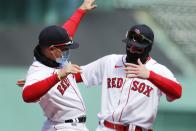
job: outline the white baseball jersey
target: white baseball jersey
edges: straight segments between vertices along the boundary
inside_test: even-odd
[[[68,119],[76,118],[80,116],[82,116],[86,114],[85,110],[86,111],[84,103],[74,78],[73,75],[69,75],[68,77],[63,79],[59,82],[47,92],[44,96],[40,98],[39,103],[45,115],[49,120],[57,122],[63,122]],[[58,71],[58,69],[48,67],[37,61],[34,61],[32,65],[30,67],[28,71],[28,73],[26,77],[26,82],[24,88],[27,86],[44,79],[50,76],[54,73]]]
[[[124,66],[126,55],[118,55],[112,54],[114,55],[109,55],[99,59],[87,65],[81,67],[82,69],[82,74],[81,74],[84,84],[88,86],[102,85],[101,111],[98,115],[100,121],[107,120],[115,123],[132,124],[137,125],[144,128],[151,128],[152,124],[155,119],[159,102],[160,97],[162,93],[157,87],[148,80],[141,79],[137,78],[126,78],[126,75],[123,69],[126,66]],[[176,81],[172,73],[166,67],[162,65],[157,63],[156,61],[151,58],[145,65],[147,69],[151,70],[171,80]]]

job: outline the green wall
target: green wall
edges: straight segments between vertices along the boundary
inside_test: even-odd
[[[1,115],[0,124],[0,131],[39,131],[45,118],[44,117],[40,108],[38,104],[27,104],[23,102],[21,95],[21,88],[15,85],[16,81],[19,79],[23,79],[28,68],[24,67],[25,68],[20,67],[16,68],[6,67],[1,67],[0,70],[0,117]],[[156,121],[155,120],[154,127],[155,131],[196,131],[196,109],[195,107],[194,96],[185,95],[189,93],[185,93],[181,99],[175,102],[171,103],[166,103],[164,96],[161,101],[161,104]],[[94,131],[98,122],[97,117],[97,113],[100,108],[100,87],[90,88],[84,88],[83,85],[79,85],[79,87],[86,103],[87,109],[87,125],[90,131]],[[183,86],[189,87],[184,80],[183,82]],[[193,95],[193,91],[189,90],[188,92]],[[193,100],[188,103],[186,101],[186,100]],[[185,103],[184,107],[182,103]]]

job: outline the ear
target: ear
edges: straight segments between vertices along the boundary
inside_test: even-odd
[[[47,48],[46,51],[46,56],[52,60],[54,60],[55,51],[55,47],[51,46]]]
[[[46,51],[47,52],[49,52],[47,54],[53,55],[55,48],[52,46],[51,46],[47,48]]]

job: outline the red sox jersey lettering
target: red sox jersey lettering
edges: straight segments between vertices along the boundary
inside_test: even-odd
[[[131,90],[135,91],[139,91],[137,92],[142,93],[148,97],[150,97],[150,93],[153,91],[153,88],[143,82],[135,81],[133,81],[133,85],[131,89]]]
[[[132,86],[131,89],[131,90],[136,91],[145,95],[148,97],[150,97],[150,94],[153,90],[153,88],[143,82],[140,82],[135,80],[134,82],[133,80],[133,85],[129,85]],[[123,82],[123,78],[107,78],[107,87],[110,88],[122,88]]]
[[[96,86],[101,85],[102,92],[101,97],[101,111],[98,115],[100,121],[105,120],[111,121],[115,123],[129,123],[140,126],[146,128],[151,128],[152,124],[155,120],[160,98],[163,93],[158,87],[146,79],[132,78],[131,79],[127,78],[124,69],[123,71],[124,64],[126,61],[126,55],[119,55],[114,54],[105,56],[87,65],[81,67],[82,69],[82,74],[81,74],[83,81],[86,86]],[[163,76],[176,82],[176,79],[169,69],[168,69],[151,58],[146,62],[145,67],[150,70]]]
[[[62,95],[63,95],[66,90],[70,85],[70,83],[68,79],[66,78],[64,78],[64,79],[60,81],[60,83],[57,87],[57,88]]]
[[[123,78],[107,78],[107,83],[108,83],[107,87],[110,88],[121,88],[123,84]]]

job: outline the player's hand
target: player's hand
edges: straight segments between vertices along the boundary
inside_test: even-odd
[[[65,77],[70,74],[72,74],[81,73],[81,69],[78,65],[74,64],[69,64],[65,66],[57,72],[57,74],[60,80],[61,79]]]
[[[84,0],[84,1],[80,7],[80,9],[87,11],[91,10],[96,8],[97,6],[95,3],[96,0]]]
[[[148,79],[150,74],[150,72],[140,60],[139,58],[138,60],[138,65],[130,63],[125,63],[126,67],[124,69],[127,76],[127,78],[135,78]]]
[[[25,84],[25,80],[18,80],[16,83],[16,85],[20,86],[18,87],[23,87]]]

